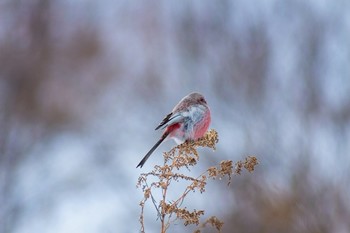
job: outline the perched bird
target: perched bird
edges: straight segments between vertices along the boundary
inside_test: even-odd
[[[167,138],[174,139],[177,144],[181,144],[187,140],[195,140],[201,138],[206,132],[209,126],[211,121],[211,117],[210,110],[204,97],[199,93],[194,92],[184,97],[174,108],[171,113],[166,116],[156,128],[155,130],[161,129],[165,129],[160,139],[150,150],[144,157],[137,166],[142,168],[144,164],[157,147]]]

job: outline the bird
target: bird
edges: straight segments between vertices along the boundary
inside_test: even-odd
[[[197,92],[193,92],[182,98],[169,114],[167,114],[157,127],[156,126],[155,130],[161,129],[165,129],[160,138],[139,163],[136,168],[142,168],[143,166],[150,156],[165,139],[173,139],[178,145],[186,141],[192,141],[196,140],[200,138],[205,134],[208,129],[211,122],[211,113],[208,105],[203,95]]]

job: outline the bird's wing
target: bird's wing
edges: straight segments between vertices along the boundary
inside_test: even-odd
[[[183,116],[182,115],[178,113],[174,114],[173,113],[169,113],[156,128],[155,130],[158,130],[159,128],[163,129],[168,126],[179,122],[183,119]]]

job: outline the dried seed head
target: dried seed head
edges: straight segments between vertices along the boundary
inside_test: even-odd
[[[248,156],[245,160],[244,164],[245,170],[246,168],[249,172],[253,172],[255,167],[258,163],[258,161],[256,157],[254,156]]]

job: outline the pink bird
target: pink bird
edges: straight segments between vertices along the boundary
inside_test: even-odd
[[[158,142],[154,145],[137,166],[142,168],[144,164],[157,147],[167,138],[174,139],[177,144],[180,144],[188,140],[196,140],[202,137],[207,131],[211,121],[211,117],[210,110],[205,99],[202,94],[196,93],[191,93],[183,98],[174,108],[171,113],[168,114],[155,129],[156,130],[166,128]]]

